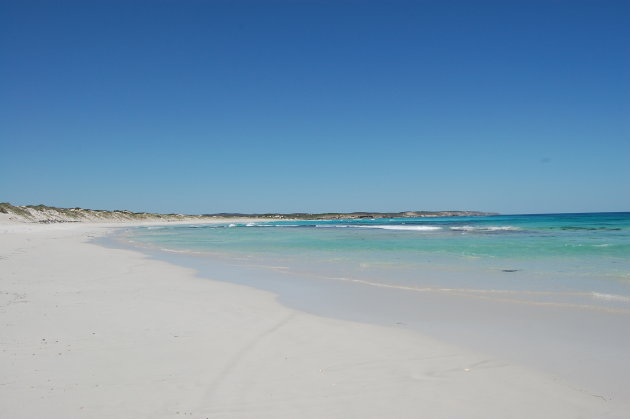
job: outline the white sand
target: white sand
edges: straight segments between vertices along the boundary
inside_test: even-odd
[[[220,418],[419,418],[577,418],[628,417],[623,406],[576,389],[543,373],[509,364],[405,330],[316,317],[281,306],[269,292],[199,278],[188,269],[153,260],[133,251],[109,249],[88,243],[89,237],[109,231],[100,225],[66,224],[62,225],[0,225],[0,418]]]

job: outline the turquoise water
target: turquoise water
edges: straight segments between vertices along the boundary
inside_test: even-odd
[[[122,232],[125,239],[151,256],[194,269],[201,277],[255,287],[272,292],[282,304],[313,314],[412,330],[504,360],[546,371],[594,394],[606,395],[608,399],[630,400],[628,388],[630,337],[630,213],[505,215],[501,216],[363,220],[254,222],[216,225],[176,225],[133,228]]]
[[[630,309],[630,213],[589,213],[579,214],[507,215],[479,217],[376,219],[321,221],[286,221],[207,225],[182,225],[136,228],[128,232],[128,239],[138,244],[168,251],[190,253],[202,257],[218,257],[295,274],[320,276],[329,279],[350,280],[375,285],[424,290],[441,290],[450,289],[465,292],[511,293],[511,298],[539,302],[582,304],[619,309]]]

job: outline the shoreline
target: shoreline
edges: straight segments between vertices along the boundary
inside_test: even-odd
[[[285,260],[266,260],[259,255],[253,259],[234,258],[203,253],[174,252],[130,242],[123,239],[110,238],[114,247],[138,250],[154,259],[194,269],[199,277],[242,285],[273,293],[281,304],[292,309],[328,318],[352,321],[406,330],[424,336],[428,336],[499,359],[543,372],[608,400],[630,401],[629,375],[630,367],[625,361],[630,350],[630,338],[622,331],[627,330],[628,310],[572,303],[561,300],[553,302],[529,298],[522,300],[494,290],[467,292],[457,289],[427,288],[415,289],[357,279],[323,275],[311,264],[300,270],[294,270],[296,263],[289,263]],[[522,291],[510,291],[517,295],[529,292]]]
[[[88,241],[115,228],[139,224],[73,225],[35,225],[24,228],[0,226],[2,349],[1,415],[14,418],[46,417],[175,417],[179,414],[200,417],[417,417],[419,410],[429,417],[623,417],[628,405],[575,389],[557,378],[406,330],[316,316],[283,306],[273,293],[231,283],[202,279],[194,270],[150,258],[135,250],[104,248]]]

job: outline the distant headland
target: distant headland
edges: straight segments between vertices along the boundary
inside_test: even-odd
[[[44,205],[32,205],[18,206],[7,203],[0,203],[0,215],[11,220],[19,222],[53,223],[74,222],[122,222],[133,221],[162,222],[188,221],[192,222],[208,220],[215,220],[239,218],[273,220],[326,220],[349,219],[415,218],[420,217],[449,217],[498,215],[495,213],[491,213],[475,211],[416,211],[392,212],[308,213],[269,213],[257,214],[235,213],[226,213],[191,215],[187,214],[164,214],[144,212],[135,212],[124,210],[98,210],[79,208],[61,208]]]
[[[262,218],[267,219],[271,218],[286,219],[330,220],[345,219],[371,219],[394,218],[443,217],[480,216],[498,215],[498,213],[490,213],[475,211],[406,211],[404,212],[361,212],[339,213],[332,212],[330,213],[295,213],[277,214],[273,213],[259,214],[226,213],[214,214],[207,214],[206,216],[235,218],[233,217]]]

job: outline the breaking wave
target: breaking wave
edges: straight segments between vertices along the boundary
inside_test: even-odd
[[[435,231],[440,230],[443,228],[438,226],[414,225],[383,225],[367,226],[363,225],[361,226],[355,226],[362,228],[370,228],[390,230],[414,231]]]
[[[353,228],[376,229],[392,230],[409,231],[435,231],[440,230],[443,228],[438,226],[414,225],[349,225],[345,224],[343,225],[316,225],[315,228]]]
[[[522,228],[511,226],[454,226],[449,228],[454,231],[520,231]]]

